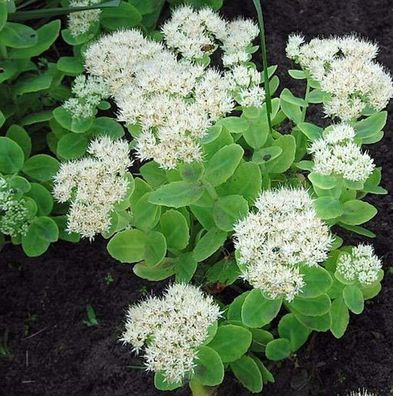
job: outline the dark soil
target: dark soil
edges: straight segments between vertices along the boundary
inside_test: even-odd
[[[81,395],[114,396],[137,395],[152,396],[161,394],[154,389],[151,375],[140,369],[132,368],[141,364],[117,339],[122,330],[125,308],[131,303],[139,299],[142,293],[159,292],[161,287],[141,280],[134,276],[130,267],[117,263],[107,255],[104,241],[99,240],[91,244],[85,242],[75,245],[61,242],[51,247],[44,256],[34,259],[26,258],[18,247],[7,246],[0,255],[0,340],[8,332],[8,347],[12,355],[9,359],[0,358],[0,394],[10,396],[58,396]],[[330,334],[316,334],[295,357],[273,368],[277,383],[265,387],[263,395],[291,396],[322,395],[346,395],[349,390],[365,387],[381,396],[393,395],[393,274],[388,272],[392,261],[391,230],[393,226],[393,196],[376,196],[369,199],[380,209],[379,214],[368,226],[378,235],[374,242],[377,253],[383,257],[386,273],[382,291],[378,297],[367,303],[364,314],[358,317],[352,316],[349,329],[342,339],[337,340]],[[292,66],[285,56],[285,44],[288,33],[303,32],[308,36],[338,34],[356,32],[379,42],[381,50],[379,61],[393,70],[393,2],[388,0],[275,0],[264,4],[270,63],[280,65],[278,73],[284,86],[296,89],[294,83],[286,76],[286,70]],[[377,164],[383,167],[383,186],[393,192],[393,166],[390,152],[393,145],[393,119],[391,115],[384,140],[369,148]],[[255,16],[251,0],[225,0],[223,14],[229,17],[240,16]],[[240,396],[250,394],[232,378],[228,377],[218,391],[219,396]],[[94,307],[100,325],[89,328],[84,322],[88,303]],[[188,396],[188,389],[170,393]]]

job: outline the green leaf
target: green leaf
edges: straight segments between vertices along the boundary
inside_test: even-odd
[[[149,184],[147,183],[143,180],[139,178],[135,178],[135,187],[133,192],[130,198],[130,201],[131,207],[134,207],[137,203],[141,197],[152,190]]]
[[[0,0],[0,30],[2,30],[7,21],[8,12],[7,5],[7,1],[5,0]]]
[[[367,286],[362,286],[362,288],[361,288],[364,299],[367,300],[373,298],[377,295],[378,295],[381,290],[381,283],[379,282],[375,282],[374,284]]]
[[[212,341],[207,345],[216,351],[224,362],[234,362],[246,353],[251,344],[252,338],[251,332],[243,327],[235,325],[230,324],[219,326],[216,334]]]
[[[295,159],[296,146],[296,142],[294,137],[290,135],[283,135],[273,142],[272,146],[276,146],[281,148],[282,152],[278,157],[266,163],[266,171],[269,173],[282,173],[288,170],[294,161]]]
[[[200,183],[194,183],[183,181],[176,181],[160,187],[154,191],[150,195],[149,202],[158,205],[171,207],[178,208],[186,206],[191,204],[198,200],[202,195],[204,191],[204,186]]]
[[[303,70],[299,70],[293,69],[292,70],[288,70],[289,75],[293,78],[296,79],[306,79],[307,77],[304,71]]]
[[[227,233],[223,231],[216,228],[212,228],[207,231],[205,235],[198,241],[194,249],[193,253],[196,260],[200,262],[211,256],[215,252],[222,247],[227,237]]]
[[[281,99],[280,102],[280,106],[284,114],[291,120],[296,124],[298,124],[302,122],[302,113],[301,108],[300,106]]]
[[[149,266],[154,266],[161,262],[164,258],[166,254],[167,250],[167,246],[165,237],[162,233],[155,231],[151,231],[146,237],[144,256],[145,263]]]
[[[355,225],[353,226],[341,223],[338,223],[342,228],[355,233],[371,238],[375,238],[376,236],[376,234],[369,230],[363,227]]]
[[[49,73],[45,73],[40,75],[27,78],[19,80],[15,86],[14,91],[16,95],[22,95],[27,93],[31,93],[46,90],[51,86],[52,81],[52,77]]]
[[[192,278],[197,268],[197,264],[198,264],[193,255],[192,252],[188,252],[180,255],[175,259],[175,270],[176,276],[175,280],[179,283],[189,283]]]
[[[253,289],[246,297],[242,306],[241,313],[241,317],[242,321],[247,327],[256,328],[264,326],[270,323],[277,315],[281,307],[282,299],[276,299],[272,300],[267,298],[263,296],[261,290],[257,289]]]
[[[327,190],[336,187],[337,183],[337,180],[335,176],[331,175],[324,175],[317,173],[311,172],[308,176],[309,179],[313,185],[321,189]]]
[[[294,312],[295,315],[298,320],[307,327],[312,330],[318,331],[320,332],[324,332],[329,330],[331,326],[331,317],[330,312],[321,316],[311,316],[301,315],[300,313]]]
[[[80,118],[82,119],[72,117],[71,113],[62,107],[59,107],[53,110],[53,115],[55,119],[62,127],[75,133],[83,133],[89,130],[93,125],[94,121],[94,117],[84,118]]]
[[[130,230],[123,231],[115,235],[109,242],[107,246],[107,249],[110,255],[117,260],[123,263],[133,263],[138,262],[144,259],[145,253],[146,237],[145,233],[139,230],[134,229]]]
[[[26,193],[31,190],[31,185],[24,177],[18,176],[13,176],[7,180],[10,187],[17,191],[19,193]]]
[[[249,146],[255,149],[260,149],[266,142],[268,138],[269,134],[269,127],[267,122],[267,118],[265,121],[265,114],[263,114],[264,118],[261,117],[257,119],[249,119],[249,127],[243,132],[243,136],[245,140]]]
[[[101,14],[100,19],[101,24],[108,30],[112,31],[121,28],[125,29],[135,27],[142,21],[142,17],[137,8],[130,4],[122,1],[118,7],[108,8],[104,9]]]
[[[210,267],[206,273],[207,281],[211,283],[219,283],[223,285],[229,285],[233,283],[237,280],[240,275],[240,271],[237,265],[235,260],[226,258],[224,258]]]
[[[170,209],[161,215],[160,224],[161,232],[165,235],[169,249],[183,250],[188,244],[189,240],[189,229],[186,218],[178,211],[173,209]]]
[[[257,164],[263,164],[275,159],[281,155],[282,151],[283,151],[281,147],[276,146],[272,146],[270,147],[266,147],[261,149],[254,152],[252,159],[252,161],[256,163]]]
[[[321,128],[315,125],[310,123],[303,122],[297,125],[297,126],[304,135],[311,141],[313,141],[322,137],[323,128]]]
[[[238,166],[243,155],[243,150],[240,145],[235,144],[231,144],[224,147],[214,154],[207,164],[205,174],[205,179],[214,186],[218,186],[228,180],[233,174]]]
[[[6,136],[11,139],[19,145],[22,149],[23,150],[25,159],[29,158],[31,152],[32,146],[32,142],[30,136],[26,131],[25,129],[18,125],[12,125],[7,131]]]
[[[16,173],[22,169],[24,161],[24,153],[21,147],[11,139],[7,137],[0,137],[0,172],[4,174],[11,174]]]
[[[359,225],[364,223],[368,221],[374,217],[377,213],[377,209],[372,205],[366,202],[359,200],[351,200],[344,203],[343,206],[344,211],[343,215],[339,218],[340,222],[350,225]]]
[[[39,55],[45,51],[54,43],[57,38],[59,34],[60,28],[60,20],[54,20],[40,27],[37,31],[37,43],[33,46],[29,48],[19,49],[13,49],[9,51],[9,57],[12,59],[28,59]]]
[[[364,298],[361,290],[355,285],[347,285],[343,290],[343,298],[346,305],[353,313],[358,314],[362,313],[364,309]]]
[[[143,262],[137,263],[133,268],[133,272],[139,277],[151,281],[160,281],[168,278],[175,274],[176,269],[175,268],[175,264],[173,260],[169,259],[165,259],[158,264],[154,266],[149,266]]]
[[[31,183],[31,189],[25,194],[30,197],[34,200],[37,205],[38,211],[38,216],[45,216],[50,214],[52,210],[53,206],[53,199],[51,194],[46,188],[41,185],[37,183]]]
[[[285,101],[286,102],[294,105],[303,107],[307,107],[308,104],[307,103],[304,99],[297,97],[295,97],[289,89],[285,88],[284,88],[280,95],[280,97],[281,101]]]
[[[156,162],[152,161],[146,163],[139,168],[139,170],[144,179],[152,186],[157,187],[165,183],[167,180],[165,171],[161,168],[159,166]]]
[[[178,382],[174,383],[168,382],[162,372],[156,372],[154,375],[154,384],[156,388],[157,389],[163,391],[171,391],[183,386],[183,382]]]
[[[378,132],[382,130],[386,123],[387,119],[387,111],[381,111],[383,112],[376,113],[358,122],[354,126],[356,133],[356,137],[364,139],[368,138],[372,136]]]
[[[22,238],[22,246],[23,250],[27,256],[31,257],[35,257],[40,255],[44,253],[48,248],[51,242],[57,241],[59,236],[59,230],[56,223],[51,218],[47,217],[35,217],[29,226],[26,234]]]
[[[76,57],[70,56],[63,56],[65,57],[60,57],[58,61],[57,62],[57,69],[67,75],[74,76],[76,76],[83,73],[84,69],[83,62],[82,64],[81,60]]]
[[[338,217],[342,215],[344,211],[343,207],[340,201],[332,197],[328,196],[324,196],[318,198],[314,200],[314,206],[316,210],[318,217],[324,220],[333,219]]]
[[[256,362],[249,356],[243,356],[238,360],[229,364],[235,376],[243,386],[253,393],[258,393],[262,391],[263,387],[263,381],[261,372]]]
[[[273,361],[277,361],[285,359],[291,354],[291,344],[289,340],[285,338],[279,338],[269,342],[266,346],[265,354],[268,359]]]
[[[269,331],[262,329],[254,328],[250,329],[250,330],[252,334],[253,338],[252,344],[250,348],[250,351],[257,352],[264,352],[266,347],[267,343],[273,340],[273,336]]]
[[[223,197],[219,198],[215,203],[213,209],[213,218],[217,227],[224,231],[232,231],[235,223],[240,219],[246,216],[248,212],[248,204],[246,200],[240,195],[230,195]]]
[[[248,291],[241,294],[233,300],[233,301],[229,306],[227,312],[227,318],[228,320],[241,322],[242,320],[241,312],[242,310],[242,306],[247,296],[249,295],[250,291]]]
[[[204,167],[202,163],[200,162],[194,162],[192,163],[184,163],[180,164],[179,168],[182,179],[186,181],[193,182],[200,180],[202,176],[204,171]]]
[[[138,228],[145,231],[153,229],[159,220],[159,214],[161,210],[160,206],[155,205],[150,202],[150,197],[152,193],[148,192],[140,198],[136,204],[132,207],[134,218],[134,225]]]
[[[262,180],[261,173],[260,169],[258,165],[252,162],[245,162],[240,164],[232,176],[228,179],[226,183],[218,187],[217,190],[220,196],[223,195],[229,195],[238,194],[242,196],[247,200],[250,205],[254,203],[255,200],[259,194],[261,189]]]
[[[201,138],[201,144],[207,144],[212,142],[219,137],[222,131],[222,126],[221,124],[217,124],[208,128],[205,135]]]
[[[211,348],[207,346],[201,346],[197,353],[196,365],[194,369],[194,373],[192,378],[194,378],[204,385],[208,386],[212,386],[219,385],[223,381],[224,375],[224,367],[221,359],[219,355],[216,351]]]
[[[44,122],[51,120],[53,117],[52,111],[40,111],[42,112],[32,113],[34,114],[29,114],[23,118],[20,122],[21,125],[25,126]]]
[[[60,138],[57,145],[57,155],[67,160],[77,159],[83,156],[86,152],[88,145],[88,140],[86,136],[82,134],[69,133]]]
[[[26,25],[20,24],[21,23],[6,22],[3,28],[0,32],[0,41],[4,46],[14,48],[26,48],[34,46],[38,41],[37,32],[33,29]]]
[[[64,240],[70,242],[76,243],[80,241],[80,235],[76,233],[70,233],[66,231],[67,225],[67,218],[64,214],[64,216],[59,216],[53,217],[53,219],[56,223],[59,229],[59,239]]]
[[[330,288],[332,286],[333,280],[329,272],[320,265],[311,266],[303,265],[300,268],[300,273],[303,275],[304,285],[301,292],[298,296],[304,298],[314,298],[319,296],[327,292]]]
[[[118,139],[124,136],[125,132],[121,124],[120,124],[113,119],[109,117],[99,117],[94,120],[93,126],[91,128],[94,134],[100,136],[109,136],[113,139]]]
[[[329,312],[331,305],[330,297],[326,294],[322,294],[317,297],[311,298],[304,298],[297,296],[288,304],[289,307],[294,309],[297,312],[303,315],[310,316],[321,316]]]
[[[291,351],[294,352],[298,350],[307,340],[310,333],[309,328],[303,325],[296,317],[292,312],[283,316],[280,321],[278,325],[278,332],[280,337],[284,338],[289,340],[290,344]]]
[[[246,119],[239,117],[234,116],[230,116],[220,120],[219,123],[220,124],[224,127],[231,133],[243,133],[248,130],[249,124]]]
[[[40,181],[40,182],[51,181],[58,171],[61,164],[54,158],[48,155],[44,154],[38,154],[28,159],[25,163],[22,170],[28,176],[33,179]]]
[[[332,303],[331,308],[331,325],[330,329],[333,335],[337,338],[341,338],[344,334],[346,330],[349,323],[349,312],[347,307],[342,297],[340,297],[335,299]]]

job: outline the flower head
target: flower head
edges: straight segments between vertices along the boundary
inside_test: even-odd
[[[308,151],[313,154],[314,166],[313,170],[318,173],[325,175],[329,175],[333,174],[342,176],[346,179],[353,181],[365,181],[372,172],[375,166],[372,160],[368,154],[362,153],[360,147],[352,140],[355,136],[355,131],[349,124],[338,124],[333,126],[325,132],[325,136],[314,141]]]
[[[55,177],[53,194],[59,202],[71,202],[70,208],[67,218],[67,231],[78,233],[92,240],[96,234],[108,231],[111,223],[111,214],[115,204],[121,201],[127,193],[128,181],[126,174],[127,169],[132,163],[129,158],[128,142],[121,140],[113,141],[108,137],[102,137],[91,142],[88,148],[89,157],[74,161],[70,161],[62,164],[59,171]]]
[[[382,264],[379,258],[374,253],[373,246],[361,244],[356,247],[353,247],[351,253],[344,253],[340,255],[337,264],[337,272],[348,281],[359,281],[361,284],[366,285],[370,284],[376,281],[378,277],[378,272],[382,269]]]
[[[393,96],[393,82],[391,76],[374,60],[378,52],[378,45],[352,35],[340,38],[336,37],[325,39],[316,38],[305,44],[302,36],[291,35],[288,40],[286,51],[288,57],[294,60],[304,69],[309,71],[312,77],[320,83],[322,91],[328,94],[324,104],[325,113],[329,116],[337,117],[345,121],[359,118],[364,110],[369,109],[376,111],[382,110]]]
[[[29,218],[29,213],[25,199],[17,194],[8,183],[6,179],[0,176],[0,233],[14,237],[19,237],[26,234],[29,224],[28,222]]]
[[[162,30],[167,47],[173,49],[185,58],[190,60],[195,59],[199,59],[206,55],[212,54],[217,48],[216,37],[223,37],[226,32],[226,22],[216,13],[209,8],[205,8],[198,11],[194,11],[192,7],[186,5],[177,8],[173,13],[171,18],[163,25]]]
[[[378,395],[374,393],[367,390],[363,388],[356,391],[352,391],[346,396],[376,396]]]
[[[257,211],[249,213],[247,217],[239,221],[235,227],[235,246],[239,255],[239,260],[243,266],[243,276],[253,287],[260,288],[270,297],[285,296],[288,301],[299,293],[303,285],[303,280],[297,265],[301,263],[312,266],[326,259],[331,242],[328,227],[317,217],[312,200],[306,190],[282,188],[274,190],[262,192],[255,204]]]
[[[101,11],[100,9],[94,9],[92,10],[88,10],[77,12],[73,12],[69,14],[68,19],[68,27],[72,36],[76,37],[89,31],[90,28],[94,23],[99,22]],[[70,0],[70,7],[81,7],[90,6],[101,3],[101,0]]]
[[[152,297],[136,305],[130,307],[127,314],[126,328],[121,340],[126,343],[131,344],[137,353],[144,349],[144,356],[147,369],[156,372],[162,372],[167,382],[178,382],[183,380],[185,376],[192,374],[198,355],[198,349],[207,338],[209,328],[220,316],[219,306],[214,303],[211,296],[205,296],[200,289],[191,285],[175,284],[168,287],[162,298]]]
[[[71,92],[76,96],[64,102],[63,107],[64,108],[71,113],[72,117],[79,119],[91,117],[95,115],[96,107],[101,101],[103,99],[109,96],[108,88],[103,79],[99,77],[79,75],[75,78]]]

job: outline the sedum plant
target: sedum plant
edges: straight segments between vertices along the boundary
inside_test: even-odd
[[[68,229],[91,239],[98,233],[108,239],[108,253],[120,262],[132,264],[135,275],[151,281],[173,280],[162,297],[152,297],[129,308],[122,341],[143,355],[147,369],[155,373],[155,386],[161,390],[172,390],[188,384],[195,395],[206,395],[222,382],[225,372],[231,372],[252,393],[260,392],[266,382],[275,381],[271,372],[277,362],[290,356],[305,344],[311,333],[329,331],[337,338],[343,337],[351,315],[363,313],[365,301],[379,294],[383,276],[382,265],[370,244],[346,245],[340,236],[342,228],[369,238],[375,235],[363,225],[377,214],[376,208],[364,199],[368,194],[386,194],[380,185],[381,171],[362,147],[381,140],[387,115],[383,109],[393,95],[391,76],[374,60],[377,46],[354,36],[315,39],[307,44],[301,36],[289,36],[287,53],[301,68],[288,71],[292,77],[306,82],[305,97],[297,97],[286,87],[275,97],[279,83],[274,67],[266,67],[263,79],[252,60],[259,28],[252,20],[226,21],[209,8],[195,9],[181,5],[161,28],[163,41],[156,41],[135,30],[120,30],[100,37],[82,51],[86,73],[76,78],[73,90],[74,96],[53,112],[55,119],[74,134],[88,140],[96,122],[95,113],[103,101],[113,101],[117,108],[117,120],[108,121],[124,126],[130,134],[133,162],[131,174],[126,171],[130,164],[127,143],[115,134],[92,141],[86,150],[74,145],[80,159],[63,164],[55,179],[54,196],[61,202],[69,201]],[[307,107],[319,104],[330,121],[317,123],[307,118]],[[235,285],[231,301],[220,292]],[[203,291],[215,294],[215,301]]]
[[[252,393],[260,392],[266,382],[272,382],[277,362],[289,357],[305,344],[311,333],[329,331],[338,338],[344,335],[351,314],[361,314],[366,301],[379,293],[383,276],[382,265],[371,244],[345,245],[341,235],[342,229],[371,238],[375,234],[363,226],[377,214],[376,208],[365,200],[366,195],[387,193],[380,185],[381,171],[363,147],[381,140],[387,115],[383,110],[393,95],[392,77],[375,60],[377,45],[353,36],[314,39],[307,44],[299,34],[288,37],[287,54],[300,68],[288,71],[292,77],[305,83],[305,97],[297,97],[286,87],[277,95],[279,84],[275,66],[264,65],[263,78],[253,61],[256,37],[265,35],[252,20],[226,21],[205,4],[219,9],[221,1],[191,1],[197,8],[186,5],[176,8],[159,33],[151,31],[163,2],[121,2],[120,7],[98,8],[99,4],[92,0],[64,4],[79,9],[68,17],[68,28],[62,31],[63,39],[73,47],[73,56],[42,64],[33,59],[51,46],[61,28],[57,20],[35,30],[6,20],[8,9],[6,3],[0,1],[0,37],[4,88],[13,101],[11,106],[0,100],[5,136],[0,137],[0,232],[32,256],[42,254],[58,237],[72,241],[101,235],[108,240],[108,253],[119,262],[131,264],[135,275],[150,281],[172,280],[162,297],[152,297],[129,308],[122,340],[143,356],[147,369],[154,372],[156,388],[170,391],[188,384],[195,395],[211,394],[224,378],[225,372],[230,372]],[[45,148],[34,142],[33,132],[43,128],[47,145],[58,160],[43,152]],[[307,119],[308,107],[320,104],[327,120]],[[22,32],[26,40],[19,42],[16,32]],[[39,33],[54,28],[54,36]],[[70,91],[67,80],[75,77]]]

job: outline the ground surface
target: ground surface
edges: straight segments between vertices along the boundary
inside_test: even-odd
[[[85,396],[90,395],[105,396],[158,395],[153,386],[151,375],[129,366],[141,364],[116,340],[121,332],[125,308],[145,291],[149,292],[153,286],[133,276],[131,268],[115,262],[109,258],[103,242],[99,240],[93,244],[86,242],[76,245],[57,243],[41,258],[28,259],[15,247],[6,247],[0,257],[0,338],[8,331],[8,346],[14,357],[9,361],[0,358],[0,394],[10,396]],[[276,384],[265,387],[263,395],[291,396],[322,395],[346,395],[347,391],[364,386],[382,396],[393,394],[393,275],[385,276],[383,291],[376,299],[368,303],[363,315],[351,318],[350,329],[340,341],[329,334],[318,334],[299,352],[298,356],[276,368]],[[381,50],[379,60],[393,70],[393,3],[389,0],[275,0],[264,1],[270,63],[280,65],[279,76],[286,85],[292,88],[294,84],[284,75],[290,64],[284,54],[286,36],[293,31],[302,32],[309,36],[320,34],[340,34],[357,32],[379,42]],[[379,214],[368,226],[379,235],[374,242],[378,255],[383,256],[386,270],[392,265],[393,196],[370,198],[380,210]],[[391,150],[393,146],[393,118],[391,115],[384,141],[369,148],[378,165],[383,166],[383,186],[393,192],[393,168]],[[254,16],[251,0],[225,0],[224,16]],[[219,396],[244,396],[250,394],[229,377],[218,391]],[[86,316],[87,304],[94,306],[100,326],[88,327],[82,323]],[[170,394],[187,395],[187,389]],[[107,281],[109,275],[114,279],[109,285]]]

